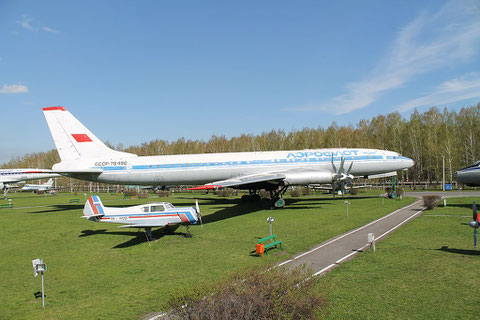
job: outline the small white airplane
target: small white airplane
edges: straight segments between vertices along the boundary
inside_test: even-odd
[[[197,200],[196,207],[182,207],[176,208],[170,203],[166,202],[152,203],[123,208],[105,207],[98,196],[93,195],[89,198],[85,204],[82,217],[95,222],[101,222],[123,224],[120,228],[144,228],[146,232],[148,239],[153,239],[151,232],[152,228],[165,228],[171,231],[177,228],[181,225],[186,225],[188,230],[190,224],[196,224],[201,221],[201,215]]]
[[[227,187],[250,190],[250,198],[259,198],[258,191],[262,189],[270,191],[270,206],[284,207],[283,195],[289,186],[328,183],[343,184],[358,176],[387,173],[412,167],[414,161],[395,152],[374,149],[342,148],[282,151],[221,153],[180,155],[144,156],[113,150],[105,145],[63,106],[43,108],[43,112],[62,162],[53,165],[53,172],[79,179],[105,183],[135,185],[203,185],[192,190],[206,190]]]
[[[20,189],[23,191],[48,191],[52,189],[54,181],[53,178],[50,178],[46,183],[42,184],[26,184]]]
[[[61,176],[60,174],[52,172],[52,170],[42,169],[0,169],[0,190],[1,188],[5,199],[9,189],[13,187],[11,183],[16,183],[21,181],[25,181],[39,179],[55,177]]]

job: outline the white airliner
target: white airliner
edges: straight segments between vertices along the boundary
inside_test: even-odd
[[[134,154],[112,150],[103,143],[68,111],[62,106],[42,108],[60,157],[62,161],[53,166],[52,171],[75,178],[105,183],[141,185],[203,185],[192,189],[213,189],[227,187],[250,190],[251,196],[256,196],[259,189],[270,190],[272,201],[277,206],[283,206],[285,202],[281,198],[289,185],[303,185],[323,183],[343,183],[357,176],[365,176],[402,170],[413,166],[413,161],[395,152],[372,149],[348,148],[279,151],[199,154],[181,155],[141,156]]]
[[[23,181],[55,177],[61,176],[57,173],[53,173],[52,170],[40,169],[0,169],[0,189],[2,189],[4,198],[7,196],[8,190],[12,187],[11,184]]]
[[[48,191],[52,189],[54,181],[53,178],[50,178],[46,183],[42,184],[26,184],[20,189],[23,191]]]

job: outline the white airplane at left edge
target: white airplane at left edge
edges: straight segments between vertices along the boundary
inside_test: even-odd
[[[58,177],[62,175],[52,172],[52,170],[40,169],[32,169],[28,168],[26,169],[0,169],[0,187],[3,191],[3,197],[6,198],[8,191],[11,187],[11,184],[24,181],[47,178]]]
[[[135,154],[117,151],[108,147],[79,121],[65,107],[57,106],[42,109],[61,160],[51,168],[53,172],[79,179],[104,183],[142,185],[203,185],[192,189],[205,190],[227,187],[250,190],[250,197],[258,198],[258,191],[262,189],[270,191],[271,197],[270,202],[272,206],[281,207],[285,204],[282,197],[288,186],[324,183],[344,184],[357,176],[367,176],[375,174],[382,174],[409,168],[413,166],[413,160],[391,151],[373,149],[349,148],[339,148],[304,150],[197,154],[179,155],[139,156]]]
[[[52,189],[54,183],[54,179],[52,178],[51,177],[48,181],[43,184],[26,184],[20,189],[23,191],[48,191]]]

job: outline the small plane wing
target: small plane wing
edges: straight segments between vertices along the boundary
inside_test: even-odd
[[[238,186],[251,184],[262,183],[270,183],[268,182],[274,183],[278,182],[286,178],[286,175],[282,173],[263,173],[259,174],[256,174],[239,176],[225,180],[217,181],[201,186],[187,189],[190,190],[207,190],[228,187]]]
[[[157,224],[152,223],[150,224],[136,224],[122,225],[117,227],[120,228],[140,228],[157,227],[163,227],[167,225],[168,224],[161,224],[157,223]]]

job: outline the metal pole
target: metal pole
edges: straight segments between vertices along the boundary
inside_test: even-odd
[[[445,158],[442,154],[442,190],[445,191]]]
[[[44,273],[42,270],[41,274],[42,282],[42,308],[46,307],[45,306],[44,297],[45,297],[44,290]]]

